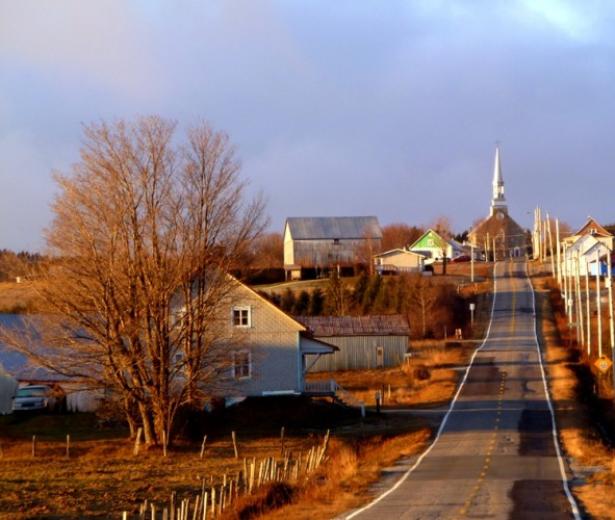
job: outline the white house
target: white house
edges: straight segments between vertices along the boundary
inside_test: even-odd
[[[221,310],[222,315],[228,316],[226,323],[226,339],[220,340],[223,347],[228,349],[230,368],[224,397],[280,395],[285,394],[303,394],[334,393],[333,383],[326,388],[306,386],[305,375],[313,361],[321,356],[335,353],[337,347],[312,337],[306,326],[284,312],[247,286],[233,279],[235,286],[223,303]]]
[[[420,273],[424,269],[425,255],[404,249],[397,248],[373,256],[376,271],[380,274],[387,273]]]
[[[222,333],[215,355],[225,357],[227,361],[219,364],[225,369],[220,378],[220,397],[237,397],[294,394],[329,395],[334,393],[335,387],[333,382],[325,386],[321,383],[315,387],[305,384],[305,374],[313,360],[336,351],[337,347],[313,338],[305,326],[288,315],[257,293],[235,279],[229,278],[233,286],[221,303],[219,312],[223,319],[217,321]],[[58,383],[67,394],[67,406],[69,410],[82,411],[93,411],[98,407],[103,396],[102,391],[88,389],[75,380],[60,376],[44,368],[35,365],[22,354],[0,344],[0,413],[11,413],[11,402],[17,383]],[[0,315],[0,325],[17,331],[23,324],[23,317],[18,315]]]
[[[594,235],[584,234],[579,236],[571,245],[565,245],[563,263],[563,270],[569,269],[572,274],[576,274],[577,262],[580,275],[583,276],[587,273],[592,274],[596,274],[597,262],[602,264],[600,273],[604,274],[606,270],[606,263],[611,256],[612,252],[608,245],[608,241],[603,241]]]

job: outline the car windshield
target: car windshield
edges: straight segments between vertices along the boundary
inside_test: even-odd
[[[33,388],[22,388],[17,391],[16,397],[20,398],[35,397],[45,397],[47,394],[47,389],[40,387]]]

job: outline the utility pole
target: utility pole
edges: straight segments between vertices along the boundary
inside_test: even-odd
[[[585,278],[586,300],[587,322],[587,350],[588,358],[591,358],[591,306],[590,301],[589,278],[589,273],[588,262],[585,258]]]
[[[474,244],[472,243],[470,243],[471,259],[471,283],[474,283]]]
[[[599,254],[597,251],[596,256],[596,294],[597,316],[597,326],[598,348],[598,356],[601,357],[602,355],[602,318],[601,314],[600,281],[600,263]]]
[[[570,318],[569,303],[569,287],[568,264],[568,259],[569,253],[565,248],[564,253],[564,260],[563,287],[564,301],[565,305],[565,309],[569,325],[571,322]]]
[[[552,275],[554,277],[556,276],[555,267],[555,259],[554,255],[552,235],[551,224],[550,218],[547,212],[547,228],[548,234],[549,250],[551,263]]]
[[[608,292],[609,318],[610,339],[611,353],[612,361],[615,361],[615,327],[613,311],[613,304],[612,281],[612,263],[611,252],[607,250],[607,254]],[[615,390],[615,365],[614,363],[613,374],[613,387]]]
[[[575,283],[577,299],[577,339],[579,339],[579,332],[580,336],[581,344],[585,346],[584,321],[584,315],[583,310],[581,289],[580,276],[580,262],[579,253],[577,252],[575,260]]]
[[[561,289],[562,278],[561,280],[561,265],[560,242],[559,219],[556,219],[556,236],[557,258],[557,275],[558,283]]]

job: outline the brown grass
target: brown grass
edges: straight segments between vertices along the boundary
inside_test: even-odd
[[[242,467],[244,456],[260,459],[271,456],[280,457],[279,429],[271,433],[238,430],[240,460],[235,460],[230,435],[216,436],[208,442],[204,461],[199,458],[200,443],[178,442],[165,460],[158,449],[144,450],[137,458],[132,455],[133,446],[122,430],[97,430],[93,417],[81,414],[62,416],[39,416],[31,418],[0,417],[0,517],[21,520],[28,518],[120,518],[123,509],[135,513],[145,498],[159,504],[167,503],[171,492],[177,493],[178,498],[193,497],[199,492],[202,480],[219,484],[223,474],[235,475]],[[248,511],[246,518],[274,509],[291,500],[299,510],[305,497],[326,497],[328,492],[337,501],[337,495],[329,486],[320,488],[322,481],[344,484],[345,499],[333,507],[345,507],[349,500],[356,498],[353,486],[358,482],[368,483],[377,480],[381,466],[413,450],[420,450],[431,433],[421,420],[412,418],[369,415],[364,421],[350,419],[343,413],[335,424],[330,444],[329,459],[314,478],[297,486],[265,488],[239,504]],[[321,443],[324,431],[312,428],[300,430],[287,430],[285,448],[295,453]],[[71,459],[65,459],[64,432],[72,432]],[[31,434],[37,431],[37,457],[31,457]],[[263,430],[262,419],[257,428]]]
[[[42,306],[38,296],[36,282],[26,281],[19,284],[12,282],[0,282],[0,313],[12,313],[35,312],[39,310]]]
[[[379,479],[382,468],[392,465],[399,458],[415,454],[423,450],[431,434],[429,428],[421,428],[420,430],[391,437],[378,436],[352,442],[338,441],[331,445],[330,458],[317,476],[298,492],[295,500],[287,505],[261,517],[268,520],[285,520],[289,518],[299,520],[321,518],[331,518],[345,511],[359,506],[370,499],[369,486]]]
[[[381,391],[384,396],[384,407],[417,406],[434,406],[442,404],[451,399],[456,389],[458,373],[451,368],[465,365],[475,345],[469,344],[445,347],[442,342],[431,341],[413,342],[414,357],[402,366],[397,368],[313,373],[309,375],[309,380],[334,379],[343,389],[368,406],[375,406],[376,391]]]

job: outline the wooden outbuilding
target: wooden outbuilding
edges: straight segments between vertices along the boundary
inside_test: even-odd
[[[337,346],[339,350],[330,355],[316,359],[311,366],[306,367],[309,372],[387,368],[401,365],[409,348],[410,329],[407,318],[401,315],[374,315],[372,316],[355,316],[297,317],[298,321],[303,322],[314,337],[329,344]]]

